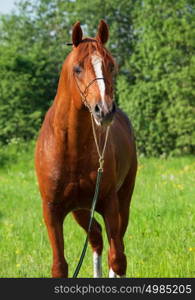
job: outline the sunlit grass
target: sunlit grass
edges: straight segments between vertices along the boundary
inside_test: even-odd
[[[139,167],[135,190],[132,201],[130,221],[125,238],[126,253],[128,258],[128,264],[127,277],[195,277],[195,203],[194,199],[195,191],[194,179],[195,175],[195,157],[183,157],[181,158],[157,159],[152,158],[148,159],[144,158],[139,158]],[[51,251],[42,217],[41,203],[34,171],[33,156],[33,143],[28,146],[15,144],[0,150],[0,257],[0,277],[50,277]],[[69,264],[69,275],[72,276],[78,260],[85,238],[84,232],[69,215],[66,219],[64,224],[65,254]],[[91,248],[88,249],[79,277],[92,277],[92,261]],[[105,278],[108,274],[107,259],[108,245],[104,229],[103,274]],[[104,227],[101,217],[97,215],[98,219]]]

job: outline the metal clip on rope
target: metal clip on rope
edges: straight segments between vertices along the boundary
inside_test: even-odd
[[[100,157],[99,160],[99,165],[98,172],[99,170],[103,172],[104,158]]]

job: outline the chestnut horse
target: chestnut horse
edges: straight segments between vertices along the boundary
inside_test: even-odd
[[[108,39],[109,32],[107,25],[102,19],[99,24],[98,31],[96,38],[84,38],[79,21],[74,25],[72,35],[72,50],[65,60],[60,77],[56,96],[53,104],[48,111],[42,126],[36,146],[36,153],[35,164],[43,206],[43,213],[53,253],[52,277],[68,277],[68,265],[64,256],[63,220],[70,211],[80,226],[87,232],[98,167],[98,155],[92,129],[91,114],[95,122],[95,128],[100,148],[104,143],[107,125],[110,127],[104,158],[104,171],[101,182],[99,196],[95,210],[104,218],[109,244],[108,260],[110,277],[125,276],[127,264],[124,248],[123,238],[128,224],[130,202],[134,186],[137,167],[136,150],[132,127],[128,118],[116,105],[113,97],[113,78],[116,68],[115,60],[104,46]],[[89,236],[89,241],[93,251],[94,277],[101,277],[101,258],[103,243],[100,224],[94,218]],[[85,102],[82,96],[85,95]]]

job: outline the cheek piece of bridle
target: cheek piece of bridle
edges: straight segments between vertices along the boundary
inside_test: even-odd
[[[88,226],[87,234],[84,246],[83,247],[79,261],[73,275],[73,278],[76,278],[79,273],[81,267],[86,253],[89,237],[90,231],[91,233],[91,228],[95,210],[97,201],[98,199],[100,184],[102,175],[103,174],[104,156],[107,143],[110,126],[107,126],[106,131],[105,139],[102,151],[101,151],[99,146],[98,144],[96,132],[95,127],[94,120],[91,108],[87,100],[88,90],[91,85],[97,80],[104,80],[105,82],[105,78],[98,77],[89,82],[84,91],[81,90],[77,80],[74,74],[73,75],[75,81],[81,96],[81,98],[84,104],[88,109],[90,113],[91,117],[92,126],[93,134],[98,154],[99,158],[99,168],[98,168],[96,181],[95,190],[92,202],[92,204],[90,212],[90,218]]]
[[[104,80],[105,82],[105,78],[103,77],[97,77],[90,81],[88,85],[86,87],[84,91],[82,91],[74,74],[73,76],[81,96],[82,100],[84,104],[88,109],[91,114],[92,114],[92,111],[90,106],[87,100],[88,90],[91,85],[96,81],[100,80]]]

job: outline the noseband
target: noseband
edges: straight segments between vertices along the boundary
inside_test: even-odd
[[[86,87],[84,91],[82,91],[74,74],[74,77],[75,81],[80,93],[82,100],[84,104],[92,114],[91,109],[91,108],[87,100],[88,90],[89,88],[95,81],[100,80],[104,80],[105,82],[105,78],[103,77],[97,77],[90,81],[88,85]]]

